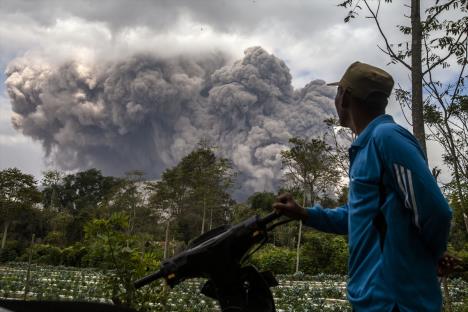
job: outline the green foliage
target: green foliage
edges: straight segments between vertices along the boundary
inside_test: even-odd
[[[196,149],[182,159],[177,166],[168,169],[163,173],[160,181],[147,185],[151,192],[149,200],[152,210],[163,219],[170,220],[177,239],[187,242],[201,233],[219,225],[226,223],[232,201],[227,191],[233,185],[235,176],[231,164],[227,159],[216,157],[212,147],[201,144]]]
[[[20,261],[28,261],[29,253],[32,253],[32,258],[35,263],[53,265],[60,265],[62,261],[62,252],[60,248],[52,245],[46,244],[35,244],[31,247],[27,248],[23,255],[21,256]]]
[[[47,221],[47,215],[41,210],[36,207],[22,207],[15,212],[15,218],[10,221],[8,228],[8,239],[14,240],[18,241],[21,250],[25,248],[29,247],[32,235],[36,233],[36,237],[42,238],[46,235],[48,231]],[[0,225],[1,223],[1,216],[0,218]],[[2,230],[3,232],[4,228],[3,226]]]
[[[87,254],[87,249],[84,245],[80,243],[75,244],[62,249],[61,254],[62,258],[61,259],[61,264],[63,265],[70,266],[79,267],[83,265],[83,259]]]
[[[82,209],[89,208],[95,208],[101,202],[112,194],[114,188],[120,181],[120,179],[103,176],[100,170],[94,169],[91,169],[79,172],[75,174],[70,174],[64,177],[59,188],[59,195],[60,205],[69,211],[73,214],[78,214]]]
[[[347,243],[344,237],[313,231],[304,232],[304,241],[302,246],[301,255],[302,253],[301,267],[304,272],[308,274],[317,274],[321,273],[330,274],[346,274],[347,270],[348,248]]]
[[[74,217],[68,225],[67,223],[66,238],[68,243],[72,243],[80,241],[84,238],[83,225],[98,214],[97,208],[103,203],[110,199],[121,180],[117,178],[104,176],[98,169],[90,169],[88,170],[68,175],[63,178],[58,189],[58,195],[60,206]]]
[[[449,240],[453,248],[458,251],[464,250],[468,251],[468,232],[466,226],[465,220],[463,215],[463,211],[461,203],[454,194],[450,198],[450,205],[453,211],[451,231]]]
[[[63,232],[55,231],[49,231],[44,239],[44,243],[56,245],[54,246],[61,246],[63,242],[65,239],[64,233]]]
[[[268,213],[272,211],[272,205],[275,201],[276,199],[276,195],[270,192],[256,192],[248,198],[247,202],[249,205],[252,211],[258,210],[263,212],[267,212]]]
[[[5,237],[2,237],[2,245],[6,238],[10,225],[18,220],[25,220],[24,217],[31,212],[32,206],[40,201],[40,194],[36,186],[36,182],[32,175],[25,174],[16,168],[9,168],[0,171],[0,220],[3,224],[3,232]]]
[[[89,253],[85,257],[90,261],[100,259],[95,264],[104,269],[111,269],[116,273],[106,278],[108,287],[110,287],[114,300],[119,303],[143,311],[149,308],[148,304],[157,300],[163,300],[165,297],[163,289],[157,286],[147,287],[141,291],[137,291],[132,284],[135,280],[155,270],[159,267],[159,261],[153,257],[154,253],[149,256],[145,256],[145,251],[140,250],[137,237],[129,233],[129,216],[124,213],[114,213],[107,219],[95,219],[89,222],[85,226],[85,239]]]
[[[284,247],[277,247],[273,245],[267,245],[251,257],[251,263],[256,266],[259,270],[264,271],[270,271],[276,274],[292,274],[294,270],[295,257],[295,253],[294,251]]]
[[[8,260],[11,261],[15,260],[18,261],[28,261],[30,252],[32,252],[32,262],[35,263],[47,265],[62,265],[78,267],[84,266],[85,267],[90,267],[97,266],[102,261],[102,257],[97,258],[92,258],[88,256],[88,249],[81,243],[77,243],[64,248],[60,248],[52,244],[46,243],[38,243],[21,251],[21,255],[21,256]],[[20,251],[16,253],[19,255]]]
[[[17,215],[19,210],[23,208],[27,208],[40,201],[40,197],[41,195],[37,189],[35,180],[32,175],[22,173],[18,168],[9,168],[0,171],[0,209],[1,217],[6,221],[12,221]]]
[[[336,166],[340,170],[342,175],[347,175],[349,171],[350,162],[349,155],[348,151],[349,147],[354,139],[354,135],[351,129],[346,127],[341,126],[340,122],[338,118],[331,117],[324,120],[328,130],[325,134],[325,139],[330,145],[333,151],[330,155],[335,161]]]
[[[254,214],[252,210],[248,205],[244,204],[237,204],[232,206],[230,212],[231,212],[230,216],[230,220],[232,224],[236,224],[246,219]]]
[[[49,210],[56,211],[61,210],[59,198],[60,190],[60,186],[62,182],[63,175],[60,171],[56,170],[49,170],[43,172],[42,186],[43,186],[42,195],[42,203],[44,208]]]
[[[21,252],[22,251],[19,242],[15,240],[8,240],[5,245],[3,249],[0,249],[0,263],[4,262],[15,261]]]
[[[40,201],[40,194],[37,189],[33,175],[24,174],[18,168],[8,168],[0,171],[0,199],[4,209],[9,206],[15,208],[20,207],[29,206]]]
[[[303,190],[310,201],[312,203],[329,191],[331,186],[335,186],[340,179],[341,173],[337,168],[336,158],[333,155],[332,149],[324,140],[315,138],[308,140],[300,138],[291,138],[289,141],[290,145],[290,149],[281,152],[283,166],[286,171],[285,177],[292,185],[292,187],[297,187]]]
[[[462,263],[460,268],[451,274],[452,279],[453,278],[458,277],[464,279],[462,280],[468,281],[468,243],[464,243],[466,244],[461,248],[455,248],[450,244],[449,243],[448,250],[448,251],[450,255],[460,259]]]

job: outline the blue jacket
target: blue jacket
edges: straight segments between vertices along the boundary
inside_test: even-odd
[[[317,206],[308,209],[309,217],[305,224],[325,232],[347,234],[349,239],[348,284],[348,298],[356,311],[391,311],[395,304],[403,311],[441,311],[442,303],[441,291],[436,272],[438,260],[446,249],[452,212],[448,205],[428,167],[426,159],[416,139],[405,129],[394,122],[390,115],[381,115],[373,120],[354,141],[349,150],[350,162],[348,203],[340,208],[328,209]],[[386,222],[386,234],[381,236],[373,222],[380,209]],[[383,237],[383,247],[379,244]]]

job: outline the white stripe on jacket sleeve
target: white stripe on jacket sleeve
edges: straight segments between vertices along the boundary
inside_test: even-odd
[[[420,229],[418,211],[417,204],[415,198],[414,190],[413,186],[412,175],[411,171],[408,169],[406,169],[407,171],[409,185],[409,189],[412,202],[412,204],[414,215],[414,222],[418,229]]]
[[[394,164],[395,174],[396,175],[398,184],[400,188],[400,190],[404,195],[405,191],[404,188],[402,184],[400,173],[398,167],[398,165],[396,164]]]
[[[397,181],[400,190],[404,197],[404,206],[413,212],[413,222],[416,227],[420,230],[418,211],[417,205],[415,197],[412,175],[410,170],[398,164],[393,164]]]
[[[404,191],[405,199],[405,204],[407,208],[412,209],[409,199],[408,192],[408,185],[407,180],[406,173],[403,167],[401,166],[399,166],[400,171],[403,182],[405,193]]]

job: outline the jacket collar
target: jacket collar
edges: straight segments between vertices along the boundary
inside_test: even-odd
[[[360,147],[366,145],[373,131],[377,125],[384,123],[394,123],[393,117],[387,114],[382,114],[384,115],[380,115],[372,120],[361,133],[356,138],[351,145],[351,147]]]

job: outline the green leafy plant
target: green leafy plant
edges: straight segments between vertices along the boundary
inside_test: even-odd
[[[166,299],[166,292],[164,287],[160,285],[149,285],[139,292],[135,289],[133,282],[144,275],[156,270],[160,264],[155,258],[146,256],[139,248],[142,244],[139,244],[136,236],[128,233],[129,219],[128,214],[122,213],[114,213],[107,219],[95,219],[89,222],[85,226],[85,240],[88,247],[88,253],[86,257],[93,260],[97,266],[103,269],[112,270],[113,274],[105,276],[106,286],[111,290],[113,302],[134,308],[140,311],[146,311],[151,307],[147,304],[151,302],[164,302]]]
[[[281,247],[277,247],[273,245],[267,245],[262,249],[258,252],[253,255],[251,260],[252,264],[253,264],[263,271],[271,271],[276,274],[289,274],[293,273],[294,269],[295,257],[295,252],[287,248]]]

